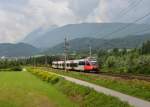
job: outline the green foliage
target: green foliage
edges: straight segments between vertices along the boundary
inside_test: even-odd
[[[115,66],[115,62],[116,60],[114,56],[111,56],[107,58],[106,62],[106,66],[109,68],[111,68]]]
[[[105,54],[99,53],[98,54],[98,58],[99,64],[101,68],[101,71],[110,72],[110,71],[116,73],[124,73],[141,74],[150,74],[150,56],[149,54],[145,55],[141,55],[139,51],[139,49],[133,49],[128,52],[127,51],[126,49],[121,50],[123,51],[118,51],[117,47],[116,49],[115,49],[111,52],[105,52]]]
[[[30,69],[32,68],[28,69],[28,71],[29,71],[46,81],[48,80],[47,78],[51,79],[50,80],[49,82],[53,84],[57,90],[58,89],[61,93],[62,92],[66,95],[74,102],[78,104],[79,104],[80,107],[99,107],[97,106],[106,107],[130,107],[130,105],[129,105],[125,102],[123,102],[118,99],[114,97],[105,95],[101,93],[99,93],[90,88],[79,85],[76,84],[68,81],[58,76],[57,75],[57,74],[50,72],[45,72],[44,70],[40,69]]]
[[[58,82],[60,82],[58,81],[62,78],[60,77],[55,74],[49,72],[41,71],[43,70],[32,68],[34,69],[28,68],[28,71],[39,77],[43,80],[48,82],[52,84],[56,84]]]
[[[141,47],[141,53],[144,54],[150,54],[150,40],[148,41],[142,44],[144,45]]]
[[[64,80],[61,81],[57,84],[56,85],[57,88],[68,96],[74,101],[79,104],[80,104],[80,107],[100,107],[98,106],[105,107],[130,107],[127,103],[119,101],[120,100],[114,97],[105,95],[101,93],[99,93],[90,88],[75,84],[71,82]]]
[[[15,66],[13,67],[9,70],[16,71],[22,71],[22,67],[20,66]]]
[[[68,98],[61,92],[56,89],[55,87],[50,84],[46,83],[35,77],[35,76],[28,72],[0,72],[0,107],[78,107],[78,105],[73,102]]]
[[[57,73],[59,74],[68,76],[72,77],[86,81],[102,86],[104,86],[104,87],[112,89],[123,93],[126,94],[140,98],[142,98],[142,99],[150,101],[150,82],[143,81],[139,80],[132,80],[116,78],[109,76],[94,75],[90,74],[86,74],[78,72],[67,72],[69,73],[58,71],[60,70],[55,71],[57,70],[51,70],[49,71]]]

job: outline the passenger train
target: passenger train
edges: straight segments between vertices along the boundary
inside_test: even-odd
[[[87,58],[83,59],[71,60],[67,60],[66,63],[66,69],[69,70],[81,71],[86,72],[98,72],[98,67],[99,69],[97,62],[98,61],[94,58]],[[57,69],[65,69],[65,61],[53,61],[52,64],[52,68]]]

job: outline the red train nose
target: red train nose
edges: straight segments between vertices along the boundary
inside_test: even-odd
[[[98,66],[93,66],[93,70],[96,71],[98,70]]]

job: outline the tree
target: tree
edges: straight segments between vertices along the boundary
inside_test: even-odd
[[[141,48],[141,54],[150,54],[150,40],[146,41],[148,42],[143,43],[142,47]]]

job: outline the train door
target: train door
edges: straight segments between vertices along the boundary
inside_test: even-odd
[[[86,61],[83,60],[79,61],[78,66],[78,70],[80,71],[84,71],[85,62]]]

